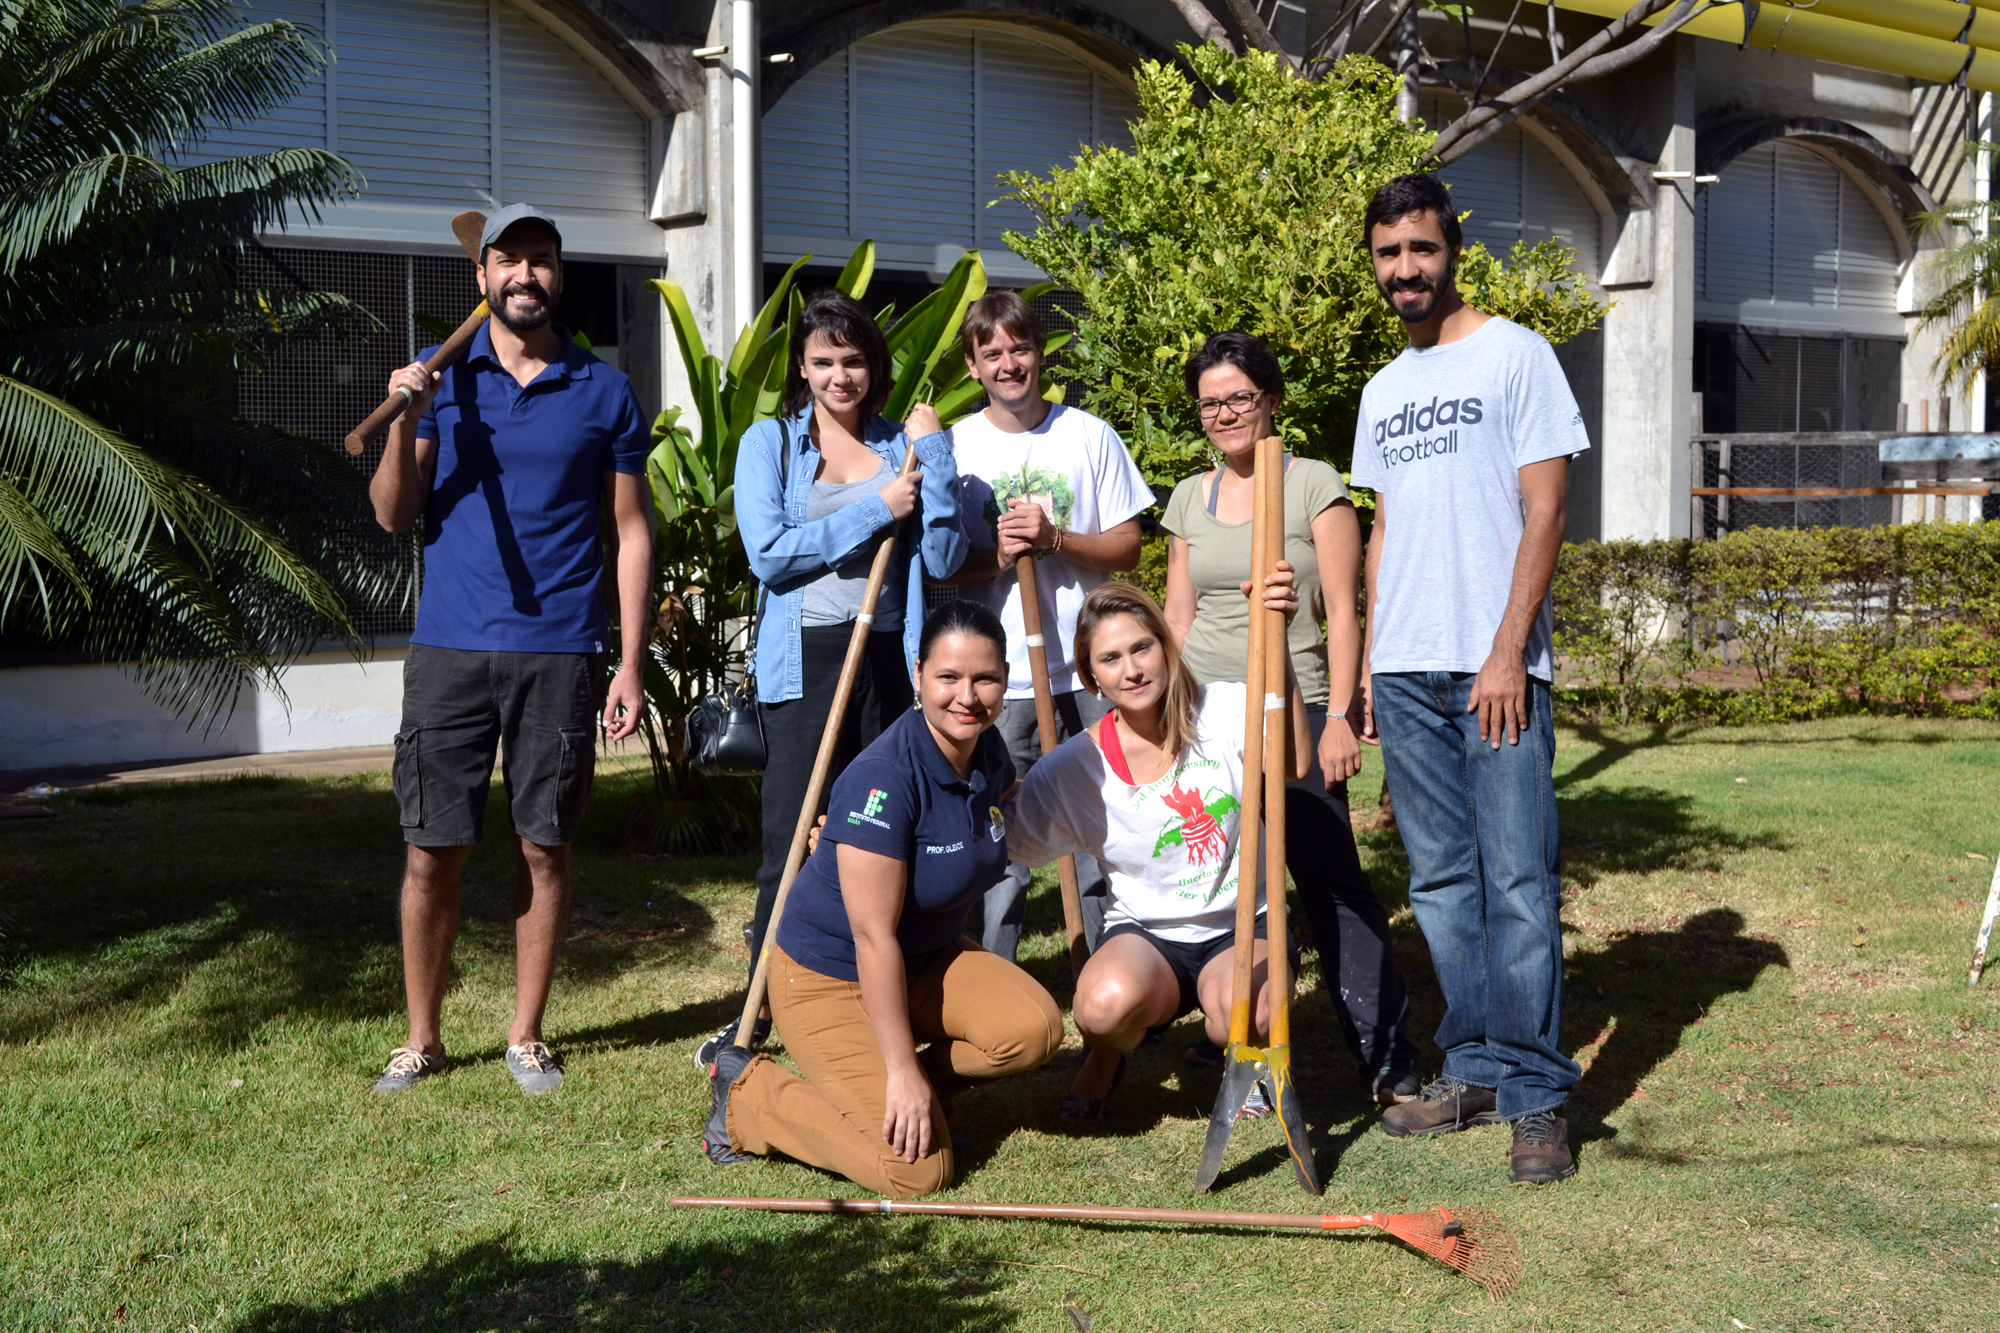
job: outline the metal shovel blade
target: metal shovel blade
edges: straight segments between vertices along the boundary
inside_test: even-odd
[[[1197,1191],[1207,1191],[1219,1175],[1227,1143],[1234,1125],[1251,1092],[1268,1071],[1263,1050],[1233,1041],[1225,1051],[1225,1071],[1211,1115],[1196,1181]]]
[[[1299,1097],[1292,1081],[1289,1046],[1271,1046],[1263,1052],[1269,1071],[1265,1081],[1273,1103],[1275,1114],[1283,1131],[1298,1181],[1302,1189],[1316,1197],[1324,1192],[1317,1181],[1310,1142]]]

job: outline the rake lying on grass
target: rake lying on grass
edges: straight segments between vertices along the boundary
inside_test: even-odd
[[[856,1214],[910,1214],[1235,1227],[1283,1227],[1322,1230],[1376,1228],[1466,1274],[1498,1301],[1518,1286],[1522,1271],[1521,1257],[1511,1234],[1491,1211],[1477,1208],[1442,1208],[1411,1214],[1326,1215],[1147,1208],[907,1201],[885,1199],[704,1198],[679,1196],[670,1201],[676,1207],[727,1207],[770,1211]]]

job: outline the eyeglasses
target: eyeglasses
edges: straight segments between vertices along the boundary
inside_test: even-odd
[[[1224,398],[1198,398],[1196,405],[1201,419],[1206,421],[1215,419],[1225,407],[1235,416],[1245,415],[1257,406],[1265,391],[1261,390],[1250,390],[1236,392]]]

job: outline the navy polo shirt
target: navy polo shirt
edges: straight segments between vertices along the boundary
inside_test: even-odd
[[[915,975],[941,949],[963,934],[971,905],[1007,873],[1008,859],[999,799],[1015,781],[1014,763],[995,729],[980,736],[967,779],[956,775],[918,710],[909,711],[852,761],[833,785],[826,824],[816,850],[798,876],[778,929],[778,944],[793,960],[822,975],[858,982],[855,942],[839,884],[835,844],[845,843],[906,862],[910,868],[897,932],[908,974]]]
[[[606,651],[607,617],[599,590],[603,569],[599,532],[606,472],[644,475],[649,429],[626,376],[575,344],[558,325],[563,357],[522,387],[494,356],[489,323],[476,334],[464,361],[445,370],[434,403],[417,424],[418,437],[439,443],[434,478],[424,515],[424,572],[413,643],[478,651],[597,653]]]

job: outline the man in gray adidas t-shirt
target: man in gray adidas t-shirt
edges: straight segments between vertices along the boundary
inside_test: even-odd
[[[1537,334],[1468,306],[1454,287],[1461,232],[1446,187],[1426,174],[1385,184],[1370,203],[1364,226],[1380,289],[1407,326],[1412,344],[1364,388],[1354,444],[1353,484],[1377,492],[1377,511],[1367,555],[1368,639],[1362,675],[1370,732],[1379,731],[1388,786],[1411,865],[1411,899],[1448,1006],[1435,1040],[1445,1052],[1443,1074],[1416,1101],[1389,1108],[1382,1120],[1390,1135],[1430,1135],[1503,1120],[1514,1124],[1510,1174],[1515,1183],[1554,1181],[1575,1172],[1560,1109],[1581,1071],[1560,1049],[1562,962],[1551,705],[1551,580],[1565,525],[1568,460],[1589,446],[1579,411],[1549,344]]]

